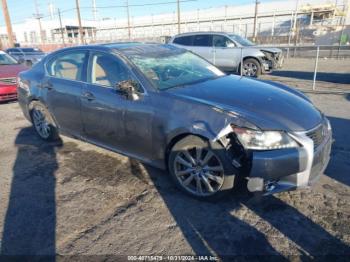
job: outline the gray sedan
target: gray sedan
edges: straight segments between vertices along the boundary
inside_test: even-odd
[[[122,43],[114,44],[74,47],[60,50],[50,54],[28,71],[20,73],[18,85],[18,99],[24,114],[33,124],[39,136],[45,140],[56,140],[61,133],[126,155],[160,168],[167,169],[180,189],[197,198],[216,198],[233,189],[235,180],[240,177],[247,179],[249,191],[260,191],[266,194],[308,186],[320,176],[328,163],[332,138],[331,127],[328,120],[302,93],[281,84],[259,81],[243,77],[227,75],[205,60],[190,52],[170,45]]]

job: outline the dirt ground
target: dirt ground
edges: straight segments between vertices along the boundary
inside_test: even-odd
[[[330,59],[320,58],[318,62],[317,69],[315,90],[318,91],[328,92],[329,90],[338,91],[350,91],[350,59]],[[270,74],[260,77],[264,79],[276,81],[295,87],[304,91],[312,90],[313,86],[313,82],[315,65],[315,59],[309,58],[310,59],[296,58],[285,59],[285,61],[282,69],[276,70]]]
[[[345,260],[345,255],[350,255],[350,95],[310,94],[311,99],[329,118],[333,126],[335,143],[333,144],[331,161],[325,173],[314,187],[257,199],[253,197],[242,188],[221,201],[214,203],[201,202],[188,197],[176,189],[166,173],[133,160],[88,144],[64,137],[61,143],[46,143],[39,139],[31,126],[24,118],[17,103],[0,104],[0,254],[6,255],[51,254],[70,255],[117,255],[148,255],[212,254],[223,260],[232,261],[232,256],[275,255],[291,258],[319,257],[325,255],[338,255]]]

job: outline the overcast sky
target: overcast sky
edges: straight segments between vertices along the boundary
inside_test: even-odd
[[[172,12],[176,11],[176,0],[129,0],[130,10],[130,16],[139,16],[156,14]],[[35,12],[35,0],[7,0],[12,23],[19,23],[23,21],[27,18],[32,17]],[[228,5],[232,5],[251,4],[255,2],[254,0],[182,0],[181,5],[181,9],[185,11]],[[51,2],[54,8],[61,8],[63,18],[75,18],[76,14],[75,10],[66,10],[75,8],[75,0],[37,0],[39,12],[45,16],[49,16],[49,5]],[[127,0],[96,0],[96,6],[102,8],[98,8],[98,14],[100,18],[113,17],[126,17],[126,12],[124,7],[112,7],[115,6],[124,6]],[[81,11],[82,19],[93,19],[92,6],[93,0],[80,0]],[[151,4],[155,3],[168,3],[166,4],[139,6],[132,6],[134,5]],[[0,20],[0,26],[4,25],[4,19],[1,11]],[[259,0],[262,2],[277,1],[275,0]]]

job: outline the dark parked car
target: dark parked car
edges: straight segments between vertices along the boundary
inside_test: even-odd
[[[37,48],[23,48],[17,47],[19,48],[10,48],[6,50],[7,53],[13,57],[19,62],[24,64],[30,67],[34,64],[41,60],[46,54],[41,50]]]
[[[167,168],[177,185],[186,192],[198,198],[209,198],[219,196],[233,188],[236,177],[248,178],[248,189],[252,191],[262,191],[267,194],[307,186],[322,173],[329,159],[332,137],[329,121],[302,93],[280,84],[224,74],[214,66],[197,55],[171,45],[121,43],[115,44],[76,47],[60,50],[50,54],[28,71],[21,73],[18,86],[19,102],[24,114],[33,124],[40,137],[46,140],[56,139],[59,133],[87,141],[94,144],[126,155],[161,168]]]

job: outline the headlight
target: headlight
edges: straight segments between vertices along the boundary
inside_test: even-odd
[[[268,60],[272,60],[274,56],[272,53],[265,51],[260,50],[265,56]]]
[[[299,147],[298,143],[293,139],[285,132],[277,131],[265,131],[255,130],[232,126],[232,128],[238,139],[244,148],[248,149],[261,150],[268,150],[288,148],[292,148]]]

